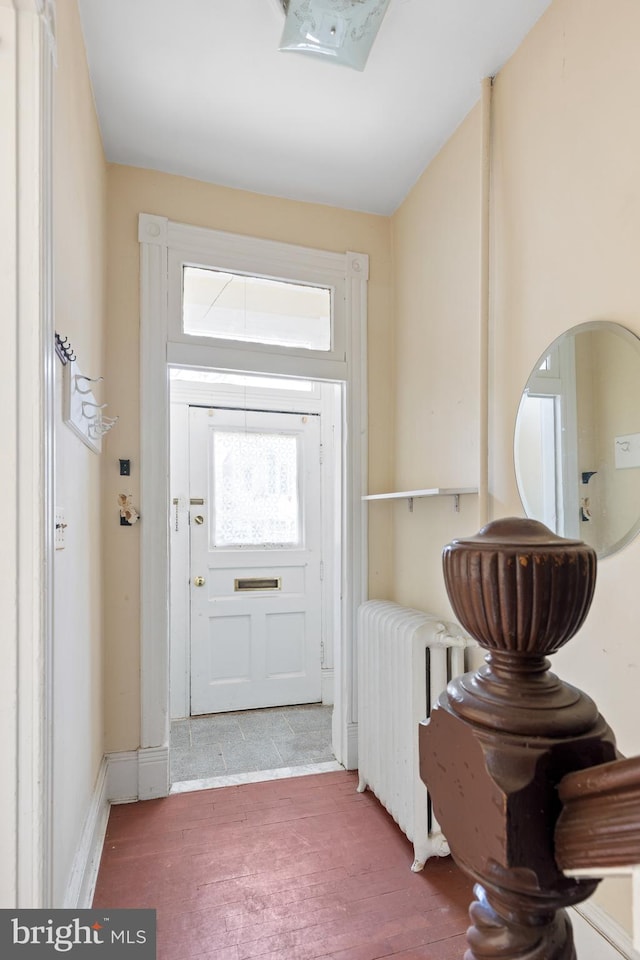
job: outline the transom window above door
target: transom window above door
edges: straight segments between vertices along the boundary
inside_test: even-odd
[[[184,334],[197,337],[207,337],[251,343],[319,351],[331,351],[331,331],[332,290],[328,288],[260,277],[237,274],[209,268],[184,265],[183,270],[182,297],[182,321]]]

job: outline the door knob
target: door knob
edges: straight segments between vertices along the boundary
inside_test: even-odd
[[[196,576],[193,581],[194,585],[198,587],[204,586],[205,582],[205,578],[201,576]]]

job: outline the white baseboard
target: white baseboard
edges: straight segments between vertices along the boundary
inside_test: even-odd
[[[62,907],[73,909],[82,909],[91,907],[108,820],[110,806],[107,793],[108,767],[107,758],[102,759],[90,804],[72,866]]]
[[[71,869],[63,904],[64,908],[86,908],[91,907],[111,804],[167,796],[169,791],[169,754],[167,745],[163,747],[109,754],[102,759],[91,800]]]
[[[107,794],[109,801],[115,803],[130,802],[138,799],[138,751],[128,751],[108,754],[106,758],[107,762]]]
[[[342,764],[349,770],[354,770],[358,768],[358,724],[354,722],[348,724],[347,731],[346,756]]]
[[[577,945],[583,947],[578,953],[580,960],[614,960],[639,960],[640,956],[634,949],[631,937],[616,921],[593,901],[587,901],[574,907],[569,911],[572,918]],[[579,942],[579,933],[583,942]]]
[[[164,797],[169,794],[169,752],[167,744],[156,748],[142,748],[138,750],[111,754],[107,755],[108,767],[108,798],[111,802],[118,803]]]
[[[154,748],[143,748],[138,751],[138,799],[145,800],[168,796],[170,787],[169,762],[169,750],[168,745]]]

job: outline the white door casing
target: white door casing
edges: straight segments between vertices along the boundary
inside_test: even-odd
[[[169,531],[167,521],[168,485],[168,365],[233,370],[344,383],[342,448],[341,569],[338,573],[340,606],[336,630],[333,744],[337,758],[352,770],[357,764],[355,633],[357,607],[366,596],[367,566],[366,511],[360,497],[366,492],[367,464],[366,336],[368,256],[358,253],[339,254],[184,225],[156,215],[139,214],[139,237],[141,256],[141,503],[145,504],[145,521],[141,526],[141,745],[147,762],[139,764],[139,796],[163,796],[168,792],[169,676]],[[235,343],[193,343],[169,333],[169,315],[178,300],[175,288],[180,283],[179,258],[168,256],[181,251],[191,264],[214,264],[220,251],[233,253],[238,270],[285,279],[294,265],[297,278],[304,282],[306,268],[313,272],[314,281],[340,289],[344,349],[339,357],[241,348]]]
[[[192,407],[190,413],[191,667],[191,715],[321,701],[321,578],[320,439],[319,416],[289,413]]]
[[[0,61],[0,210],[0,284],[4,306],[3,349],[0,361],[0,399],[3,415],[3,459],[0,468],[0,491],[6,508],[0,550],[0,603],[3,613],[3,662],[0,683],[0,720],[5,750],[0,799],[1,837],[0,896],[3,906],[42,907],[51,906],[53,854],[52,810],[53,754],[53,704],[52,673],[53,615],[54,343],[52,265],[52,107],[55,49],[55,0],[8,0],[0,5],[1,56]]]

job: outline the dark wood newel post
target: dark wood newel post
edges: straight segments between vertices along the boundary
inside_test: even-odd
[[[465,960],[570,960],[575,957],[570,920],[564,908],[590,896],[599,881],[564,877],[554,858],[554,829],[561,809],[557,786],[566,773],[616,759],[615,738],[591,699],[550,672],[547,657],[572,638],[583,622],[591,604],[596,578],[596,552],[581,542],[559,538],[537,521],[509,518],[489,523],[474,537],[454,541],[443,550],[443,567],[448,594],[459,623],[488,651],[483,668],[452,681],[420,731],[420,771],[432,798],[434,811],[458,865],[476,881]]]

